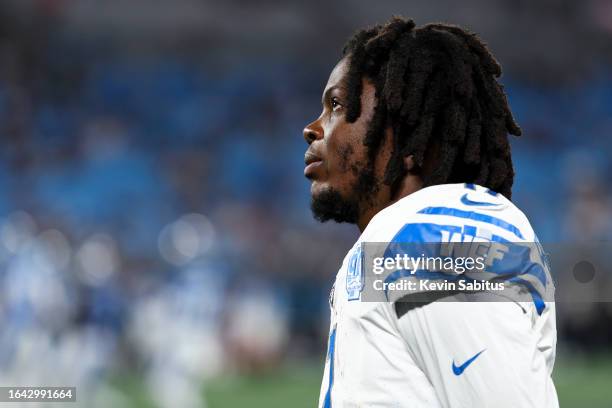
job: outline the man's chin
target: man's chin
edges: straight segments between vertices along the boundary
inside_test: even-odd
[[[339,223],[356,223],[358,218],[358,201],[345,198],[339,191],[333,188],[323,186],[319,183],[314,182],[311,186],[311,210],[315,219],[321,222],[332,220]]]
[[[329,190],[330,188],[326,183],[316,180],[312,180],[311,183],[310,189],[311,197],[314,197],[322,193],[324,193],[325,190]]]

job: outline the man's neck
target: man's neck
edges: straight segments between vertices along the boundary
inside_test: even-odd
[[[394,195],[380,205],[370,207],[361,213],[358,219],[357,225],[361,233],[363,232],[373,217],[379,212],[403,198],[419,190],[424,186],[421,177],[409,173],[402,181],[399,187]]]

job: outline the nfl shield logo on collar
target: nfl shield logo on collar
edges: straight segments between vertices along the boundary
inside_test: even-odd
[[[364,287],[364,283],[362,267],[362,255],[361,244],[359,244],[352,254],[349,260],[348,265],[346,279],[346,288],[349,301],[360,299],[360,294]]]

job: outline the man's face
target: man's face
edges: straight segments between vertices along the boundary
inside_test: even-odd
[[[368,161],[367,149],[363,142],[376,105],[374,84],[367,80],[363,80],[363,89],[361,97],[361,115],[354,123],[348,123],[345,118],[347,107],[346,75],[348,70],[348,62],[345,57],[336,66],[331,73],[323,93],[323,111],[315,121],[307,125],[303,132],[305,140],[309,145],[305,155],[305,163],[304,176],[311,180],[311,205],[314,216],[321,221],[334,220],[338,222],[356,223],[359,215],[365,205],[372,200],[379,184],[374,173],[378,173]]]

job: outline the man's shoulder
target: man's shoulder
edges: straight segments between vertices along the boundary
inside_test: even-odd
[[[499,236],[506,240],[530,242],[537,240],[526,215],[504,196],[479,185],[462,183],[430,186],[407,196],[379,212],[372,220],[362,236],[362,241],[379,242],[389,242],[399,239],[410,241],[433,242],[438,241],[443,231],[447,233],[476,234],[475,229]]]

